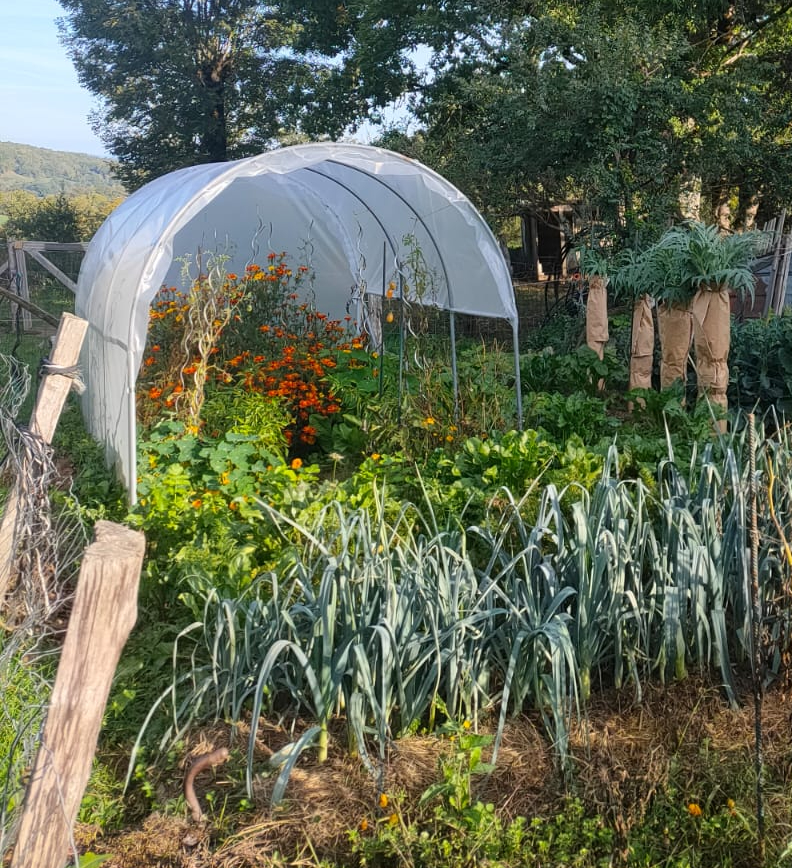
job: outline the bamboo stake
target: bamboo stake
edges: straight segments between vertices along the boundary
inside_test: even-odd
[[[748,417],[749,429],[749,468],[750,562],[751,584],[750,589],[752,608],[752,678],[754,699],[756,800],[758,863],[763,866],[765,859],[765,832],[763,790],[763,736],[762,729],[763,685],[762,681],[763,669],[760,643],[761,639],[762,607],[759,591],[758,568],[759,535],[758,528],[757,501],[755,419],[752,412]]]

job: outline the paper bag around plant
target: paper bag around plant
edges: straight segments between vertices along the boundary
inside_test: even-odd
[[[691,304],[699,395],[707,394],[712,402],[727,408],[726,394],[729,380],[728,359],[730,344],[730,301],[728,292],[722,289],[701,289],[696,293]]]
[[[635,301],[633,311],[629,385],[629,389],[650,389],[653,364],[654,344],[655,335],[651,299],[649,295],[644,295]]]
[[[609,339],[606,286],[608,281],[600,276],[592,276],[589,280],[589,287],[586,311],[586,344],[595,351],[601,360],[604,355],[604,349]]]
[[[661,366],[660,377],[662,390],[668,388],[677,380],[686,381],[687,359],[691,343],[692,333],[692,322],[691,311],[687,308],[663,303],[658,306],[657,316],[661,347]]]

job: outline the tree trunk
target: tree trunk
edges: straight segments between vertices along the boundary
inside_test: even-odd
[[[660,373],[661,389],[669,388],[676,380],[686,381],[687,358],[690,349],[692,333],[692,320],[689,308],[664,302],[659,305],[657,313],[661,350],[661,366]]]
[[[699,290],[694,297],[691,305],[699,398],[706,395],[712,403],[728,409],[727,391],[729,379],[728,359],[730,344],[730,329],[731,321],[729,293],[723,286]],[[719,420],[720,431],[726,432],[726,420]]]
[[[202,144],[209,162],[224,162],[228,160],[228,137],[225,101],[225,70],[219,62],[202,70],[199,76],[202,85],[206,92],[207,116],[204,122],[205,133],[202,138]]]

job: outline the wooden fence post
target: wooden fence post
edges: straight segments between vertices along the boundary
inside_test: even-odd
[[[60,415],[73,382],[71,377],[61,374],[49,374],[43,380],[31,418],[30,429],[47,443],[51,443]],[[0,526],[0,613],[4,608],[5,598],[10,584],[16,554],[14,541],[18,512],[18,489],[15,483],[8,497]],[[52,364],[59,367],[66,368],[76,365],[88,326],[87,321],[68,313],[63,313],[61,319],[51,357]]]
[[[17,292],[24,301],[30,300],[27,272],[23,243],[19,241],[9,241],[8,246],[10,274],[12,282],[16,284]],[[21,307],[22,327],[24,331],[30,331],[32,327],[32,318],[28,309]],[[11,311],[12,321],[17,317],[16,306],[12,303]]]
[[[72,830],[89,776],[109,691],[122,649],[136,620],[138,587],[145,546],[144,534],[110,522],[98,521],[95,530],[95,541],[85,550],[73,608],[62,652],[43,735],[26,796],[10,868],[63,868],[69,857]]]

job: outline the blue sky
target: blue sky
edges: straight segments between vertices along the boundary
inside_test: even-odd
[[[55,19],[64,13],[57,0],[0,0],[0,140],[59,150],[80,152],[106,157],[105,148],[89,127],[88,115],[97,104],[91,94],[80,86],[72,64],[59,40]]]

